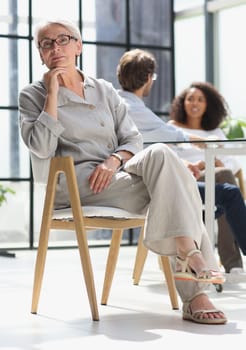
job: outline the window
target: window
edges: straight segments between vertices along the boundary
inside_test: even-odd
[[[193,81],[201,81],[205,80],[205,37],[204,16],[196,16],[191,18],[180,20],[175,21],[175,94],[178,94],[185,88]]]
[[[245,89],[246,73],[245,69],[246,55],[246,48],[244,44],[244,35],[246,28],[245,18],[246,14],[246,5],[243,5],[221,11],[218,15],[218,34],[220,39],[218,41],[218,59],[219,61],[217,77],[218,81],[217,83],[224,96],[226,96],[228,103],[232,112],[235,117],[246,117],[245,98]]]

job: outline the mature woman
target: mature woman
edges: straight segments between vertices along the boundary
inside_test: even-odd
[[[170,111],[170,123],[180,128],[186,132],[191,133],[203,138],[209,138],[225,140],[227,138],[220,127],[221,122],[228,116],[228,107],[226,101],[213,85],[207,82],[194,82],[174,99]],[[235,240],[230,226],[224,214],[218,218],[218,250],[221,262],[227,273],[232,272],[243,272],[243,264],[239,246]],[[227,183],[237,185],[234,174],[235,175],[241,167],[235,157],[227,156],[221,156],[215,160],[215,179],[217,183]],[[179,155],[189,161],[198,165],[200,170],[204,172],[205,166],[205,158],[204,149],[196,146],[186,144],[181,148],[179,148]]]
[[[223,277],[218,270],[209,239],[203,224],[201,202],[195,179],[175,154],[166,145],[158,144],[143,150],[141,135],[127,113],[126,107],[111,84],[103,80],[90,77],[76,67],[76,57],[82,53],[82,43],[79,30],[72,24],[65,21],[43,23],[37,28],[35,39],[42,62],[49,68],[42,80],[30,84],[21,91],[19,100],[21,136],[36,161],[42,161],[56,155],[62,156],[73,155],[79,187],[81,200],[85,205],[97,205],[117,207],[138,213],[147,212],[145,243],[146,247],[161,255],[178,256],[177,270],[174,275],[181,284],[194,283],[193,295],[186,296],[185,286],[180,294],[185,306],[184,313],[185,317],[196,322],[217,324],[227,322],[223,312],[205,306],[203,312],[197,305],[197,313],[190,309],[190,301],[200,293],[199,285],[203,283],[223,283]],[[60,176],[55,203],[57,207],[66,207],[70,205],[64,179]]]

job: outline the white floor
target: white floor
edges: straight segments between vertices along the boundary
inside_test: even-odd
[[[9,350],[47,350],[66,349],[71,350],[95,348],[97,346],[104,349],[108,347],[115,349],[172,349],[173,347],[183,349],[230,349],[234,346],[244,346],[246,339],[246,283],[225,283],[222,293],[218,293],[212,285],[208,292],[216,305],[225,312],[230,321],[225,325],[214,326],[208,325],[200,325],[182,320],[181,310],[172,310],[162,273],[159,269],[156,256],[150,252],[147,260],[142,278],[139,286],[134,286],[131,279],[136,247],[122,247],[109,301],[107,307],[99,304],[100,322],[92,321],[83,281],[79,258],[77,250],[49,250],[47,260],[44,281],[37,315],[30,314],[33,275],[36,251],[16,251],[16,258],[8,258],[0,257],[0,349]],[[107,248],[90,249],[94,269],[98,300],[100,301],[101,288],[107,252]]]

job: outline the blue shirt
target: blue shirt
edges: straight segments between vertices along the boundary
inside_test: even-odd
[[[132,118],[143,137],[143,141],[146,143],[153,142],[180,141],[188,141],[190,137],[186,133],[173,126],[168,124],[155,114],[145,105],[144,101],[134,94],[134,93],[126,91],[120,90],[118,92],[125,102],[127,106],[129,115]]]

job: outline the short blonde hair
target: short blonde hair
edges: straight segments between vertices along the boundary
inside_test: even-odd
[[[39,48],[39,36],[40,32],[48,26],[53,24],[62,26],[69,31],[69,33],[77,39],[81,41],[82,41],[82,39],[80,31],[78,27],[72,22],[65,20],[61,20],[57,19],[59,20],[51,20],[43,21],[37,24],[36,28],[35,26],[34,37],[34,41],[37,48]]]

